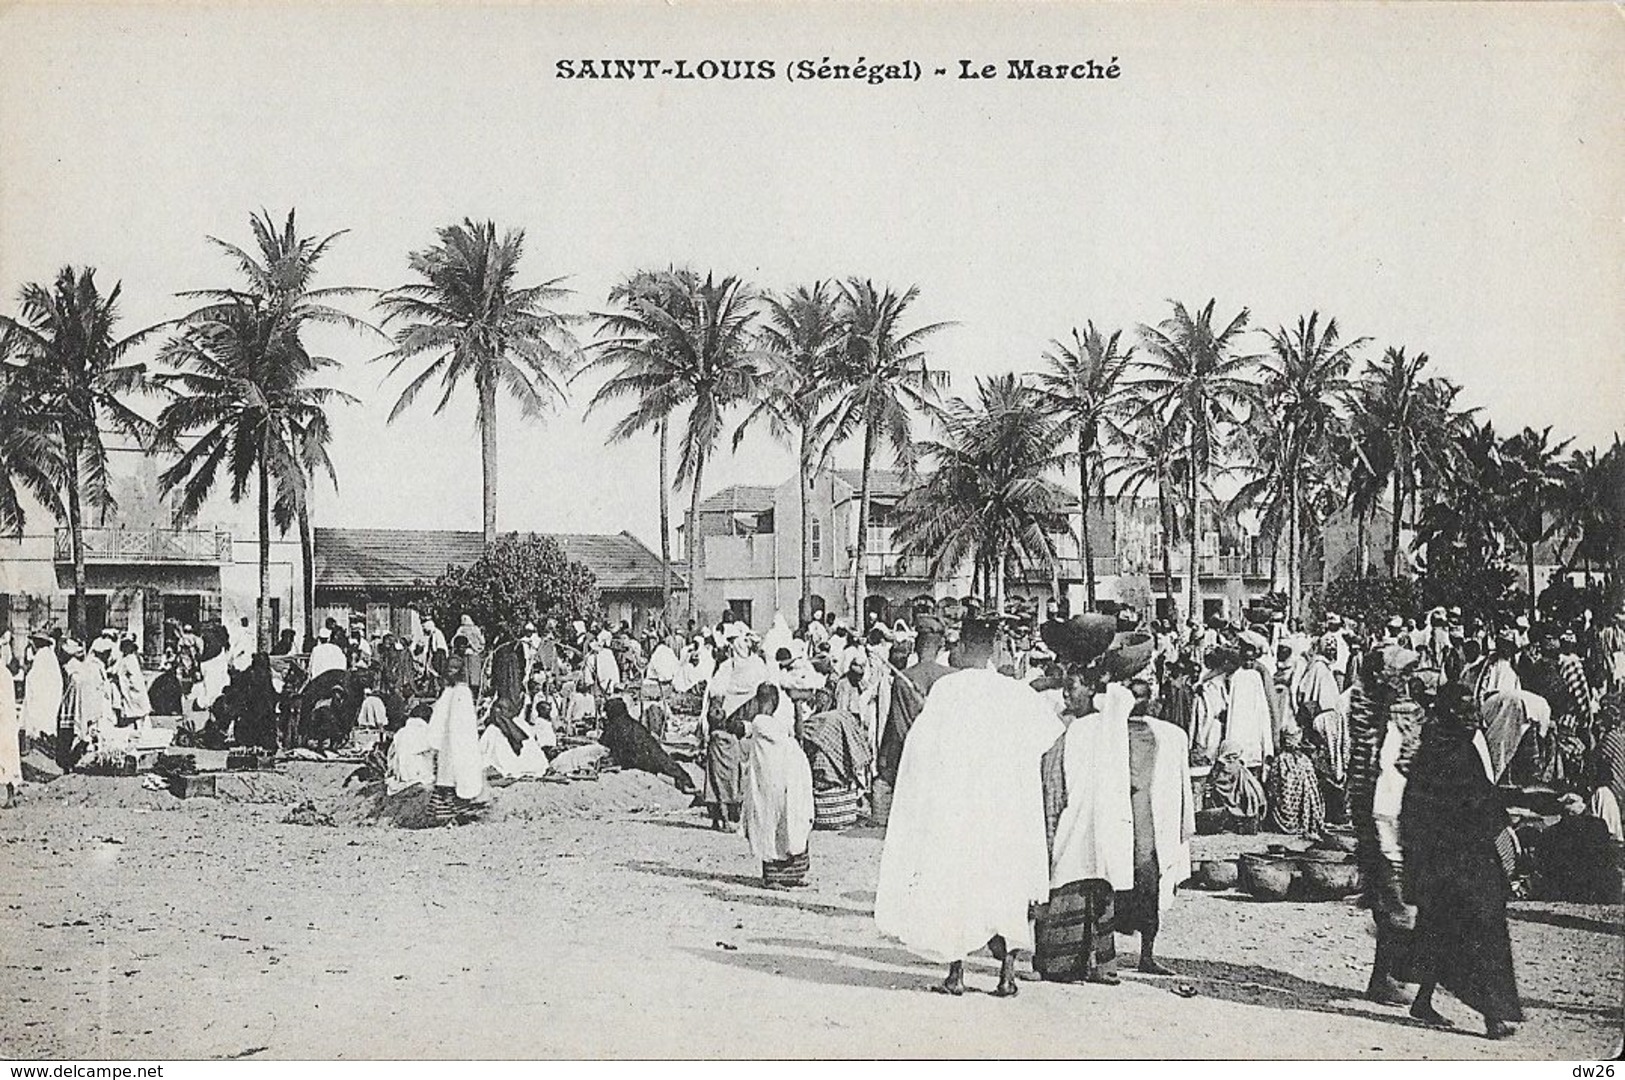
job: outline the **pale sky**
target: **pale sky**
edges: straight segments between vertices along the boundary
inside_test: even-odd
[[[867,7],[676,3],[634,6],[154,8],[21,4],[0,11],[0,310],[14,312],[17,289],[67,263],[96,265],[104,288],[122,278],[128,329],[185,310],[176,290],[232,284],[231,266],[203,241],[207,233],[249,244],[248,214],[297,207],[304,233],[349,229],[323,264],[319,283],[388,286],[407,280],[405,256],[465,214],[527,229],[524,281],[567,274],[577,310],[601,310],[608,285],[628,271],[677,263],[741,275],[768,289],[849,274],[920,289],[915,321],[956,320],[932,348],[962,394],[979,374],[1035,368],[1048,341],[1089,319],[1110,329],[1163,319],[1170,299],[1252,310],[1255,325],[1275,327],[1317,308],[1374,344],[1426,352],[1502,430],[1546,424],[1586,445],[1610,441],[1624,406],[1625,25],[1610,5],[1097,6],[1063,3]],[[479,528],[481,488],[471,389],[438,418],[429,393],[395,426],[384,423],[399,383],[382,388],[371,341],[324,334],[314,342],[346,363],[332,381],[366,400],[334,417],[342,492],[319,498],[317,524]],[[544,424],[526,422],[507,404],[501,422],[500,528],[632,532],[658,547],[654,440],[605,448],[610,415],[582,420],[591,384]],[[582,57],[774,59],[782,76],[768,82],[561,82],[554,61]],[[924,80],[883,85],[785,82],[789,60],[918,60]],[[793,459],[764,438],[716,461],[705,486],[783,480]],[[1010,82],[1005,61],[1024,58],[1121,63],[1115,82]],[[999,64],[1001,79],[971,83],[929,74],[964,58]]]

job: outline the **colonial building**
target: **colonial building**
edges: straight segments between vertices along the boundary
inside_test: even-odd
[[[800,597],[800,501],[796,476],[776,486],[733,485],[700,502],[697,530],[687,521],[680,528],[686,553],[690,535],[699,541],[696,607],[702,620],[737,619],[763,629],[778,611],[794,621]],[[1088,511],[1098,599],[1168,616],[1170,591],[1177,611],[1183,609],[1190,566],[1185,544],[1178,542],[1168,554],[1170,580],[1164,580],[1163,535],[1155,499],[1109,498],[1103,506],[1091,504]],[[962,597],[971,590],[969,567],[933,577],[926,557],[902,553],[896,538],[898,504],[909,489],[900,472],[872,469],[868,544],[863,566],[869,609],[889,618],[915,597]],[[850,621],[857,573],[857,519],[861,474],[855,470],[825,470],[813,477],[808,489],[810,576],[813,608]],[[1195,568],[1204,615],[1233,613],[1272,587],[1266,546],[1211,503],[1204,507]],[[1005,592],[1045,610],[1065,596],[1075,611],[1084,607],[1085,573],[1076,538],[1062,537],[1057,564],[1047,570],[1009,575]]]
[[[484,548],[481,531],[385,529],[318,528],[314,530],[316,623],[320,625],[328,616],[347,623],[353,615],[364,615],[370,632],[412,636],[417,631],[417,613],[430,583],[452,565],[463,567],[477,560]],[[647,618],[660,610],[662,600],[661,559],[626,531],[615,534],[551,534],[569,559],[585,565],[596,577],[607,619],[641,628]],[[673,589],[682,589],[682,579],[673,574]]]
[[[216,618],[232,624],[243,617],[253,621],[259,591],[257,531],[251,502],[236,507],[221,499],[212,500],[198,524],[175,528],[170,503],[158,495],[158,462],[135,451],[111,447],[117,511],[103,518],[88,513],[82,532],[87,578],[85,624],[92,635],[105,627],[136,636],[147,660],[156,660],[162,649],[161,631],[166,619],[196,625]],[[20,634],[31,629],[67,625],[75,575],[68,524],[25,496],[26,525],[21,537],[0,537],[0,625]],[[273,628],[300,624],[297,538],[274,536],[270,554],[270,615]]]

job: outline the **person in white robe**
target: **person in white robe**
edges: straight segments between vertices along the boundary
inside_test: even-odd
[[[949,964],[948,978],[936,989],[956,997],[964,993],[963,957],[986,944],[1002,962],[996,996],[1015,996],[1015,952],[1033,948],[1029,906],[1048,897],[1050,878],[1038,760],[1063,732],[1061,721],[1030,686],[990,670],[997,624],[986,620],[967,620],[953,659],[958,670],[935,681],[904,742],[883,850],[875,903],[876,928],[924,959]]]
[[[1191,740],[1202,760],[1211,763],[1217,760],[1219,747],[1224,740],[1224,727],[1229,705],[1229,676],[1235,665],[1226,662],[1225,654],[1210,651],[1205,660],[1207,666],[1193,698]]]
[[[792,632],[781,612],[775,612],[774,618],[769,629],[762,637],[762,651],[764,656],[775,656],[779,648],[789,648],[793,637]]]
[[[1035,969],[1045,978],[1116,984],[1114,932],[1141,934],[1139,971],[1149,974],[1171,974],[1154,956],[1161,915],[1171,902],[1177,886],[1191,876],[1190,839],[1194,832],[1194,801],[1188,784],[1188,739],[1178,726],[1147,716],[1133,715],[1136,700],[1126,684],[1151,662],[1152,641],[1146,633],[1120,635],[1097,661],[1089,655],[1110,625],[1100,616],[1083,616],[1050,637],[1069,665],[1066,677],[1067,712],[1075,717],[1055,749],[1043,761],[1046,828],[1051,838],[1051,890],[1038,942]],[[1071,925],[1081,913],[1082,927]]]
[[[112,668],[112,680],[116,688],[119,705],[120,722],[124,725],[142,725],[151,714],[151,707],[146,676],[141,667],[136,644],[133,640],[127,639],[120,644],[120,654]]]
[[[1516,638],[1511,632],[1504,632],[1495,639],[1493,651],[1485,659],[1471,685],[1475,703],[1481,705],[1490,697],[1496,694],[1510,694],[1522,690],[1522,684],[1514,666],[1518,650]]]
[[[808,757],[795,736],[795,711],[790,699],[771,683],[763,683],[754,698],[756,715],[749,725],[749,742],[744,771],[742,820],[750,850],[762,864],[764,887],[787,888],[804,884],[809,862],[808,844],[814,820],[813,783]]]
[[[535,729],[522,712],[508,721],[523,737],[519,748],[516,752],[509,737],[497,723],[487,723],[480,735],[479,743],[482,762],[487,770],[494,770],[503,779],[538,779],[546,775],[549,769],[549,760]]]
[[[430,818],[441,823],[464,819],[485,800],[484,761],[481,754],[475,705],[464,667],[458,657],[448,662],[448,684],[434,705],[428,725],[428,743],[436,752],[436,772],[429,810]]]
[[[434,747],[429,742],[429,722],[419,716],[409,716],[400,730],[393,736],[386,757],[386,791],[392,795],[416,785],[433,785],[436,776]]]
[[[343,650],[331,641],[331,631],[324,627],[318,631],[318,643],[311,651],[309,663],[309,679],[314,679],[320,675],[333,670],[343,670],[347,668],[347,660]]]
[[[1270,697],[1263,673],[1253,664],[1244,661],[1230,676],[1224,742],[1235,742],[1242,755],[1242,763],[1250,769],[1259,770],[1274,754]]]
[[[24,680],[24,693],[21,722],[22,730],[31,742],[45,743],[54,738],[57,731],[57,722],[64,690],[63,673],[55,644],[47,635],[37,635],[33,642],[33,651]]]

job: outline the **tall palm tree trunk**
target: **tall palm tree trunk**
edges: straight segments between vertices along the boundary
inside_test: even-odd
[[[868,551],[868,524],[870,513],[870,483],[875,431],[873,420],[868,420],[865,425],[856,548],[856,575],[854,589],[854,624],[860,634],[866,629],[867,572],[866,559]]]
[[[1288,487],[1287,574],[1287,616],[1289,620],[1297,616],[1300,600],[1300,585],[1299,550],[1301,542],[1298,531],[1299,498],[1297,474],[1295,469]]]
[[[991,568],[994,575],[993,594],[994,607],[993,614],[995,618],[1002,617],[1005,608],[1006,584],[1006,560],[1002,549],[991,553]]]
[[[1163,529],[1164,542],[1162,546],[1161,557],[1163,573],[1163,591],[1168,604],[1171,617],[1177,617],[1177,608],[1173,590],[1171,566],[1171,547],[1174,541],[1174,531],[1167,500],[1164,479],[1159,475],[1157,493],[1159,519]]]
[[[705,462],[705,452],[703,447],[698,447],[695,456],[695,467],[691,490],[687,537],[688,541],[688,566],[689,584],[686,607],[686,617],[690,622],[695,618],[697,585],[699,578],[699,550],[703,539],[699,534],[699,520],[698,516]]]
[[[1525,542],[1525,549],[1528,586],[1528,617],[1532,626],[1536,621],[1537,615],[1536,582],[1535,551],[1536,544],[1532,542]]]
[[[69,620],[70,632],[81,641],[86,640],[86,608],[87,576],[84,546],[79,467],[79,446],[76,441],[69,444],[66,454],[67,484],[67,506],[69,521],[71,554],[73,563],[73,601]]]
[[[1199,513],[1197,468],[1194,435],[1189,440],[1188,496],[1189,526],[1188,548],[1189,554],[1188,579],[1188,602],[1187,619],[1199,617],[1199,582],[1198,547],[1201,524]]]
[[[1400,555],[1400,523],[1403,504],[1403,488],[1400,469],[1396,463],[1392,484],[1392,513],[1390,527],[1390,574],[1397,579],[1401,570]]]
[[[1355,513],[1357,540],[1356,544],[1358,557],[1357,578],[1362,579],[1366,576],[1367,564],[1367,513],[1361,509]]]
[[[270,539],[270,485],[268,457],[268,438],[262,434],[259,450],[258,475],[259,488],[258,497],[258,596],[256,602],[256,633],[257,651],[269,652],[269,606],[268,601],[270,589],[269,555]]]
[[[799,485],[800,551],[800,598],[798,608],[798,624],[805,624],[811,617],[811,584],[812,568],[811,564],[809,508],[811,487],[815,480],[815,474],[810,461],[810,439],[808,427],[803,426],[801,431],[799,460],[801,473]]]
[[[1088,472],[1086,456],[1087,446],[1086,432],[1080,429],[1078,437],[1080,492],[1080,532],[1086,589],[1087,609],[1093,611],[1096,606],[1096,581],[1088,516],[1089,494]]]
[[[672,592],[670,538],[669,472],[668,445],[669,420],[664,417],[659,422],[657,431],[659,443],[659,503],[662,606],[662,620],[668,628],[672,615],[671,608]],[[690,581],[690,590],[694,586]]]
[[[481,441],[483,532],[484,544],[488,547],[494,543],[497,529],[497,388],[494,375],[482,375],[479,384],[479,424]]]
[[[308,503],[309,487],[305,498],[301,499],[297,514],[301,551],[302,586],[301,591],[302,621],[304,640],[311,640],[314,635],[314,555],[313,536]]]

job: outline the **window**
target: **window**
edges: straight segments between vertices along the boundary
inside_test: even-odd
[[[1226,613],[1226,602],[1224,598],[1204,598],[1202,602],[1204,621],[1217,617],[1224,617]]]
[[[809,539],[810,559],[815,565],[822,560],[822,533],[821,522],[813,520],[809,522]]]
[[[752,601],[747,599],[732,599],[727,601],[727,617],[729,622],[740,622],[748,626],[753,626],[752,617]]]

